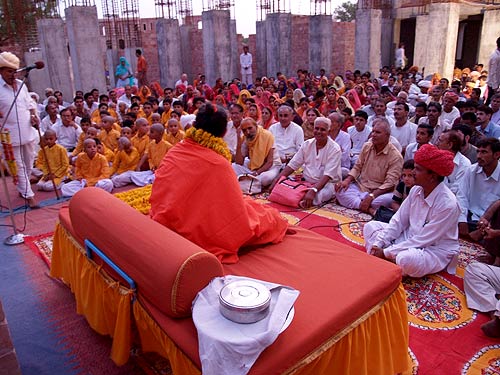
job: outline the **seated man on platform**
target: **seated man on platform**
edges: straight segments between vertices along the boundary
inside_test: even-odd
[[[459,221],[459,232],[461,237],[475,241],[479,241],[481,237],[481,232],[477,227],[477,223],[479,219],[493,202],[500,198],[500,166],[498,160],[500,157],[500,141],[495,138],[486,138],[481,140],[477,144],[477,162],[469,167],[465,173],[459,185],[457,197],[462,212]]]
[[[393,144],[389,142],[390,138],[390,126],[388,122],[385,118],[380,117],[374,120],[371,141],[364,145],[356,163],[347,176],[343,181],[336,184],[336,196],[339,204],[345,207],[350,208],[358,209],[364,212],[369,212],[370,208],[377,208],[383,205],[388,207],[392,200],[392,193],[400,178],[403,162],[403,157]]]
[[[281,177],[286,177],[303,166],[304,167],[303,174],[305,181],[315,184],[306,194],[300,205],[304,208],[308,208],[314,205],[319,205],[330,200],[335,194],[334,184],[341,180],[341,158],[342,152],[339,145],[332,140],[329,136],[329,128],[331,124],[329,118],[319,117],[314,121],[314,138],[308,140],[304,142],[299,150],[273,183],[273,187]]]
[[[152,188],[150,217],[154,220],[162,224],[206,250],[217,256],[222,263],[237,263],[239,248],[246,246],[282,242],[289,225],[274,208],[266,206],[243,196],[230,163],[231,153],[222,138],[226,132],[227,116],[223,108],[215,109],[209,102],[200,108],[196,117],[195,125],[186,132],[186,138],[169,151],[156,173],[156,178]]]
[[[249,174],[256,176],[263,188],[269,186],[279,173],[281,166],[281,161],[277,151],[275,149],[275,145],[274,136],[267,130],[257,125],[254,119],[248,117],[243,119],[239,128],[245,137],[238,136],[236,149],[235,160],[232,165],[236,175]]]
[[[457,224],[460,213],[460,208],[454,195],[443,182],[445,177],[453,171],[454,165],[452,152],[441,150],[432,145],[423,145],[415,155],[415,185],[388,224],[376,221],[369,222],[364,227],[363,233],[366,243],[367,252],[378,257],[394,262],[402,268],[403,274],[412,277],[422,277],[428,274],[439,272],[448,266],[459,249]]]

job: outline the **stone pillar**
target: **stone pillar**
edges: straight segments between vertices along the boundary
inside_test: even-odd
[[[202,12],[202,20],[203,50],[205,70],[206,80],[210,85],[214,84],[216,79],[220,77],[225,81],[232,79],[231,74],[231,55],[238,52],[231,50],[231,41],[230,12],[227,10],[212,10]]]
[[[483,20],[479,45],[478,58],[478,62],[484,64],[485,70],[489,70],[489,60],[490,56],[497,47],[495,42],[500,35],[500,12],[499,8],[494,10],[486,10],[483,15]]]
[[[292,15],[289,13],[275,13],[266,15],[266,35],[267,57],[267,73],[272,76],[276,76],[276,73],[280,71],[287,76],[290,76],[291,72],[291,36]]]
[[[115,74],[116,68],[119,62],[118,51],[115,49],[107,49],[106,52],[106,63],[109,74],[109,83],[110,87],[116,87],[116,79]]]
[[[28,87],[29,91],[36,92],[40,96],[41,100],[45,98],[45,88],[50,87],[50,79],[48,71],[47,65],[44,60],[45,66],[43,69],[35,69],[30,72],[28,80]],[[43,61],[43,56],[42,51],[35,51],[31,52],[26,52],[24,55],[24,59],[26,66],[33,64],[38,61]]]
[[[332,26],[332,17],[328,15],[316,15],[310,17],[309,28],[309,70],[316,74],[323,68],[327,72],[331,72],[332,60],[333,39]]]
[[[96,87],[101,92],[106,91],[105,65],[100,42],[100,38],[97,10],[95,6],[71,6],[65,9],[66,22],[72,65],[75,89],[87,92]]]
[[[64,99],[73,98],[74,92],[73,78],[70,66],[70,57],[68,51],[68,44],[66,36],[65,27],[63,20],[59,18],[53,18],[49,19],[41,19],[37,21],[37,28],[40,46],[47,71],[50,78],[50,85],[53,89],[62,91]]]
[[[393,41],[393,21],[390,15],[386,18],[382,13],[381,24],[381,66],[387,65],[389,66],[393,65],[395,51]]]
[[[357,9],[356,14],[356,29],[355,33],[356,37],[355,56],[355,68],[363,71],[369,71],[373,74],[377,75],[381,66],[381,53],[382,11],[378,9]]]
[[[427,49],[427,60],[425,72],[426,75],[432,74],[436,72],[451,80],[455,63],[456,50],[459,19],[460,4],[454,3],[431,3],[429,10],[429,23],[428,27],[429,33],[427,39],[424,44],[416,44],[416,48],[423,48]]]
[[[242,52],[242,46],[238,44],[236,24],[236,20],[230,19],[230,43],[231,47],[230,48],[231,52],[230,54],[231,62],[229,68],[230,68],[229,75],[231,79],[233,78],[240,77],[240,71],[239,54],[240,49]],[[255,51],[250,51],[254,60],[255,57]],[[255,78],[255,73],[253,73],[253,78]]]
[[[188,25],[182,25],[180,28],[181,47],[180,52],[182,58],[183,66],[183,73],[186,73],[188,76],[188,80],[192,83],[195,73],[192,68],[192,60],[191,41],[190,37],[192,26]],[[175,83],[180,77],[180,76],[173,82]]]
[[[268,76],[267,67],[267,55],[266,26],[265,21],[257,21],[256,24],[256,49],[254,55],[254,59],[256,62],[257,69],[256,70],[257,76]]]
[[[160,74],[160,82],[163,87],[173,87],[175,83],[179,78],[182,73],[181,42],[179,23],[177,19],[158,19],[156,23],[156,27],[158,51],[158,55]]]
[[[429,32],[429,23],[430,15],[421,15],[416,18],[414,53],[413,64],[418,67],[421,72],[423,67],[426,67],[427,62],[427,58],[428,48],[422,48],[423,46],[427,46],[428,42]]]

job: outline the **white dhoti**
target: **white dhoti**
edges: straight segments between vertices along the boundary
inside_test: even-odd
[[[18,191],[22,197],[26,199],[34,197],[34,193],[31,187],[30,181],[30,177],[34,162],[36,154],[35,155],[36,142],[35,141],[19,146],[13,146],[13,152],[17,168],[18,183],[16,186]]]
[[[335,190],[334,185],[333,183],[329,182],[317,193],[313,201],[313,206],[318,206],[325,202],[326,202],[332,199],[335,194]]]
[[[82,189],[86,187],[86,182],[84,178],[80,181],[76,180],[68,183],[61,184],[61,192],[63,196],[67,197],[71,197],[75,194]],[[93,186],[102,189],[110,193],[113,189],[113,182],[109,179],[101,179]]]
[[[41,191],[54,191],[54,185],[51,180],[44,181],[40,180],[36,185],[38,190]],[[60,184],[58,187],[56,184],[56,188],[60,189]]]
[[[500,267],[485,264],[483,263],[475,262],[468,265],[465,271],[464,278],[464,287],[468,308],[483,312],[490,312],[495,311],[495,316],[500,316],[500,302],[495,295],[500,294]]]
[[[439,249],[435,247],[423,248],[410,248],[402,249],[395,246],[390,246],[383,249],[385,258],[393,261],[402,268],[403,275],[417,278],[430,274],[438,272],[446,268],[452,259],[454,254]],[[384,231],[390,224],[377,221],[370,221],[364,225],[363,234],[365,241],[365,245],[368,254],[373,254],[372,249],[373,245],[384,237]],[[394,244],[407,240],[404,231],[400,238],[393,241]]]
[[[359,209],[362,200],[368,196],[369,192],[362,192],[359,187],[356,183],[351,183],[347,189],[336,193],[336,197],[340,205],[341,205],[347,208],[355,209]],[[392,200],[393,193],[387,193],[381,195],[372,200],[371,207],[376,209],[382,206],[390,207]]]
[[[272,182],[278,175],[280,171],[280,166],[272,166],[270,169],[256,176],[259,181],[263,187],[269,186]],[[248,168],[249,159],[246,158],[244,164],[240,165],[236,163],[232,163],[233,170],[234,170],[237,176],[244,174],[252,174],[255,172]]]
[[[113,185],[116,189],[117,188],[125,186],[132,183],[132,181],[131,177],[134,172],[135,171],[126,171],[126,172],[116,175],[112,176],[111,181],[112,179]]]
[[[130,176],[132,183],[138,186],[142,187],[153,183],[155,178],[155,175],[153,171],[147,170],[149,171],[133,172],[132,172]]]

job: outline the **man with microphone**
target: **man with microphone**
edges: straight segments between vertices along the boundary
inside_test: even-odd
[[[18,57],[12,53],[3,51],[0,55],[0,129],[3,131],[9,130],[10,134],[17,171],[18,182],[17,187],[20,196],[24,198],[31,208],[38,208],[30,183],[30,176],[34,161],[35,155],[35,148],[37,140],[37,133],[33,126],[38,126],[40,122],[36,109],[36,104],[31,98],[25,85],[21,86],[22,82],[14,77],[19,68],[20,61]],[[20,91],[15,103],[13,104],[16,93]],[[13,105],[9,115],[8,113],[11,105]]]

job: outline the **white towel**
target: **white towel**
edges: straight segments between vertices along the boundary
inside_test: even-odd
[[[198,332],[199,348],[199,353],[202,366],[202,375],[246,375],[262,351],[274,342],[279,334],[295,301],[299,295],[299,291],[289,287],[253,279],[235,276],[215,277],[206,288],[199,292],[193,303],[193,320]],[[263,283],[271,292],[270,312],[267,317],[253,324],[242,324],[233,322],[227,319],[220,313],[219,304],[219,292],[227,284],[231,282],[245,279]]]

